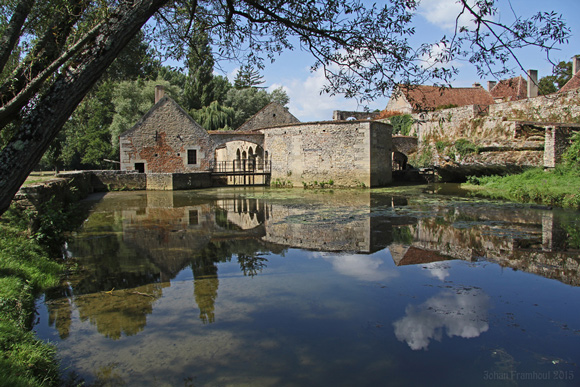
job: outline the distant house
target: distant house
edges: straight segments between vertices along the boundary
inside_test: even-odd
[[[496,103],[520,100],[528,97],[528,91],[527,93],[528,84],[526,80],[521,76],[519,76],[499,81],[492,86],[489,91]]]
[[[267,127],[270,127],[278,125],[298,123],[300,122],[296,117],[289,112],[287,108],[275,102],[272,102],[263,108],[250,118],[236,130],[241,131],[249,131]]]
[[[470,105],[492,105],[494,101],[490,93],[478,84],[474,87],[460,88],[442,88],[433,86],[417,85],[399,85],[389,101],[386,108],[387,111],[398,111],[407,114],[428,111],[433,111],[441,108],[450,107],[456,107]]]
[[[574,75],[558,92],[558,93],[562,93],[571,91],[580,88],[580,72],[578,72],[574,74]]]
[[[580,88],[580,55],[572,57],[572,72],[573,76],[557,93],[562,93],[574,90]]]

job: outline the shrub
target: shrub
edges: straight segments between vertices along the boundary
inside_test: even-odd
[[[459,139],[455,142],[454,147],[457,153],[463,157],[469,154],[474,153],[479,153],[479,147],[469,141],[470,140],[464,139]]]
[[[411,115],[406,114],[402,115],[394,116],[390,118],[390,122],[393,128],[393,134],[400,134],[406,136],[410,134],[414,121]]]
[[[571,139],[571,144],[562,157],[565,164],[572,166],[580,167],[580,132],[576,132]]]

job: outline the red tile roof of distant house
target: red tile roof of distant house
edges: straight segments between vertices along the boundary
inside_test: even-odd
[[[444,261],[452,259],[452,258],[442,255],[437,252],[418,248],[411,246],[407,251],[404,256],[399,262],[397,266],[424,264],[435,262]]]
[[[413,111],[430,111],[445,107],[454,107],[470,105],[492,105],[494,101],[489,92],[480,86],[464,88],[443,88],[434,86],[416,85],[411,86],[399,85],[399,89],[403,94],[408,102],[412,105]]]
[[[490,91],[490,92],[494,99],[500,99],[503,101],[513,101],[527,98],[527,81],[521,76],[511,78],[499,81]]]
[[[567,92],[576,89],[580,88],[580,71],[579,71],[558,91],[558,93]]]

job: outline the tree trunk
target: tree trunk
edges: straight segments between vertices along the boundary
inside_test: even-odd
[[[16,133],[0,154],[0,215],[7,210],[12,199],[51,143],[74,110],[95,83],[148,19],[169,0],[138,0],[133,3],[121,2],[117,13],[110,17],[109,21],[79,58],[78,66],[73,69],[65,69],[35,104],[30,112],[24,118]]]

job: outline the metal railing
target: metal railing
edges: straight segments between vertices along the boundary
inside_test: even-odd
[[[240,160],[228,161],[223,161],[217,162],[213,172],[222,173],[271,173],[271,162],[267,160],[244,159]]]

